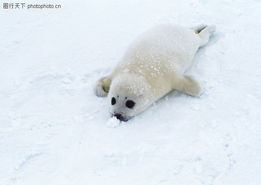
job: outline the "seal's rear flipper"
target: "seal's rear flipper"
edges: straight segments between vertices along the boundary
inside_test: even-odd
[[[194,30],[196,34],[198,34],[204,29],[208,26],[204,24],[200,24],[202,25],[199,25],[195,27],[191,28]]]
[[[209,38],[215,31],[216,30],[216,26],[214,25],[206,25],[202,24],[202,25],[197,26],[193,28],[192,29],[196,32],[194,33],[198,34],[201,39],[200,47],[201,47],[207,44],[209,40]]]

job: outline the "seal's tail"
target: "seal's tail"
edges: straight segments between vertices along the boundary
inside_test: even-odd
[[[197,26],[193,28],[192,29],[196,32],[194,33],[198,34],[201,39],[201,43],[200,46],[203,46],[207,44],[209,40],[209,37],[215,32],[216,28],[216,26],[214,25],[206,25],[202,24],[202,25]]]
[[[199,25],[195,27],[191,28],[194,30],[196,34],[198,34],[204,29],[208,26],[204,24],[200,24],[202,25]]]

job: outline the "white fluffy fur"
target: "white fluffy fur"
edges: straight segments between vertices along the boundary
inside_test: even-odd
[[[105,96],[108,94],[110,105],[110,110],[111,114],[121,114],[124,118],[126,120],[140,113],[153,103],[174,89],[181,91],[193,96],[197,96],[202,92],[199,84],[193,77],[184,75],[184,72],[191,66],[193,57],[199,48],[207,43],[211,34],[215,31],[215,26],[211,26],[201,25],[191,29],[173,25],[162,25],[155,27],[144,33],[132,43],[119,63],[110,75],[102,78],[98,81],[95,87],[96,96]],[[127,100],[131,100],[135,102],[135,106],[130,109],[125,104]],[[111,98],[116,97],[116,104],[111,105]]]

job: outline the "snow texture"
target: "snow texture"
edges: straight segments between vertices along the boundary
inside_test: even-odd
[[[151,1],[145,0],[73,0],[63,0],[61,9],[52,9],[8,10],[0,9],[0,54],[1,58],[0,81],[0,185],[7,185],[135,185],[261,185],[261,154],[261,53],[261,0],[188,0],[184,1],[174,0]],[[204,83],[205,91],[200,98],[195,98],[176,92],[171,93],[142,114],[126,123],[120,124],[110,118],[106,98],[96,98],[93,92],[93,85],[98,78],[109,73],[119,60],[131,41],[142,32],[160,23],[173,23],[190,27],[200,24],[216,24],[217,30],[209,44],[200,50],[194,60],[194,64],[188,73],[199,77]],[[54,3],[54,1],[46,0],[45,3]]]
[[[106,123],[108,127],[112,127],[112,128],[120,126],[121,121],[119,120],[114,116],[115,117],[111,117]]]

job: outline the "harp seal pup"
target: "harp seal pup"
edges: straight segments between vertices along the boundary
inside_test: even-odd
[[[126,121],[144,111],[152,104],[173,90],[177,90],[192,96],[199,96],[201,93],[201,87],[199,83],[194,77],[184,74],[189,67],[191,66],[193,58],[199,48],[207,44],[211,35],[215,30],[215,25],[202,25],[192,28],[186,28],[174,25],[159,25],[140,35],[129,47],[119,63],[114,69],[110,75],[103,77],[97,81],[94,89],[97,96],[103,97],[108,95],[111,115],[122,121]]]

